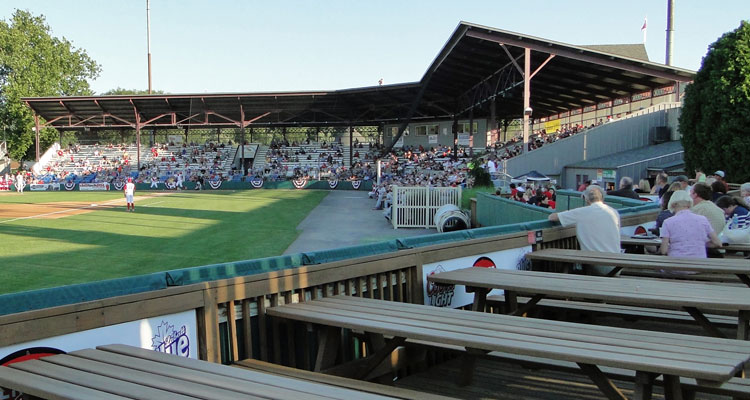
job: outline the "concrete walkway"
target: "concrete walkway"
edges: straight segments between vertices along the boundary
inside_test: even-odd
[[[368,191],[340,190],[334,190],[296,227],[301,233],[297,240],[291,244],[284,254],[291,254],[310,251],[323,250],[376,242],[398,238],[436,233],[437,229],[394,229],[390,222],[384,218],[383,211],[373,210],[375,200],[368,198]]]

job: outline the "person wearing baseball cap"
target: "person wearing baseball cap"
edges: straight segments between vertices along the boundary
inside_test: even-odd
[[[714,178],[718,181],[719,181],[724,185],[725,189],[725,193],[729,191],[728,185],[725,179],[725,172],[722,170],[717,170],[714,174]]]

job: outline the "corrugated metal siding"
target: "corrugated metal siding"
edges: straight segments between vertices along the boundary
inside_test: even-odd
[[[513,158],[507,161],[508,173],[514,177],[532,170],[536,170],[547,175],[561,175],[563,167],[571,164],[649,145],[651,133],[656,126],[668,126],[675,123],[676,119],[668,114],[679,114],[680,109],[668,109],[603,125],[536,150],[524,155]],[[670,126],[673,132],[677,126]]]

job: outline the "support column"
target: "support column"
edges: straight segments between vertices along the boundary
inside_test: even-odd
[[[456,149],[458,138],[458,116],[454,114],[453,122],[452,127],[453,138],[454,146],[454,151],[456,151]]]
[[[39,117],[35,112],[34,116],[35,128],[35,138],[36,152],[35,161],[39,163],[40,157],[40,128]]]
[[[523,145],[522,154],[528,152],[529,132],[529,121],[530,113],[526,111],[530,109],[530,96],[531,74],[530,67],[531,59],[530,61],[531,49],[526,47],[524,50],[524,81],[523,104]]]
[[[141,132],[139,120],[136,125],[136,141],[137,163],[137,170],[139,174],[140,172],[140,168],[141,164],[140,160],[140,156],[141,150],[140,152],[141,140]]]
[[[349,162],[350,170],[353,165],[353,126],[349,125]]]
[[[494,141],[499,140],[498,125],[496,119],[496,106],[495,97],[493,96],[490,103],[490,125],[488,128],[492,133],[491,137],[494,145]],[[489,143],[486,143],[486,137],[485,140],[485,149]],[[497,139],[496,138],[497,135]]]
[[[243,178],[245,175],[245,156],[244,152],[245,148],[245,127],[243,123],[241,126],[241,135],[242,139],[241,148],[241,171]],[[243,119],[244,121],[244,117],[243,115]],[[252,127],[251,130],[252,132]]]

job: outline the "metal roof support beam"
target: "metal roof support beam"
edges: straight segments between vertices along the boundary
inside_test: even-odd
[[[530,66],[531,60],[531,49],[527,47],[524,50],[524,74],[523,72],[524,80],[523,103],[523,141],[522,154],[527,153],[528,152],[529,130],[529,118],[531,113],[530,104],[531,80]]]
[[[34,112],[35,134],[36,153],[35,160],[38,163],[40,159],[40,128],[39,115]]]
[[[242,114],[242,120],[243,118],[242,125],[245,126],[245,127],[260,119],[265,117],[271,114],[271,112],[267,112],[257,116],[249,120],[244,120],[244,111]]]
[[[607,56],[596,56],[586,53],[593,53],[583,49],[576,51],[553,46],[547,46],[519,39],[514,39],[489,32],[467,31],[466,36],[478,39],[486,40],[501,44],[505,44],[537,51],[548,54],[552,54],[594,64],[602,65],[622,70],[625,70],[650,76],[654,76],[669,80],[684,82],[692,80],[688,77],[684,76],[664,70],[664,68],[659,69],[646,67],[645,62],[638,65],[632,62],[621,62],[604,58]]]
[[[245,175],[245,151],[244,153],[245,147],[245,126],[244,121],[245,119],[244,108],[240,100],[239,102],[240,118],[241,123],[240,124],[241,136],[242,140],[241,145],[241,173],[244,178]]]

